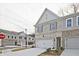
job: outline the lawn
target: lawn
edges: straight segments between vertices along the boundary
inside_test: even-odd
[[[60,56],[63,51],[64,50],[58,50],[60,51],[56,50],[51,50],[47,51],[39,55],[40,56]]]
[[[0,53],[2,53],[2,50],[6,49],[4,48],[0,48]]]
[[[16,48],[12,50],[13,52],[23,50],[28,48]]]
[[[0,52],[1,53],[2,53],[1,49]]]

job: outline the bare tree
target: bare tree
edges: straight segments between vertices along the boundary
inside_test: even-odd
[[[73,13],[77,13],[79,9],[79,3],[73,3],[69,6],[73,9]]]
[[[62,10],[60,7],[60,10],[58,12],[60,16],[64,16],[63,8]]]
[[[71,3],[69,4],[65,7],[64,8],[60,8],[60,10],[59,11],[61,16],[63,16],[73,13],[77,13],[79,10],[79,3]]]

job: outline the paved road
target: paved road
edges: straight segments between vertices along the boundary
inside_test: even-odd
[[[66,49],[62,52],[61,56],[79,56],[79,49]]]
[[[0,54],[0,56],[36,56],[46,51],[46,49],[36,48],[30,48],[32,49],[28,49],[15,52],[11,52]]]

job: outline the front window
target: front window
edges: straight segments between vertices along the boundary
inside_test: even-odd
[[[13,35],[12,38],[13,40]]]
[[[22,39],[22,36],[19,36],[19,39]]]
[[[9,39],[9,36],[8,37]]]
[[[69,20],[68,18],[66,23],[67,25],[65,26],[70,27],[72,26],[72,19],[70,17]]]
[[[31,39],[30,37],[29,40]]]
[[[25,41],[27,38],[28,37],[24,37]]]
[[[51,23],[50,26],[50,30],[54,30],[57,29],[57,22],[53,22],[55,23]]]
[[[37,28],[37,32],[43,32],[43,25],[39,25]]]
[[[15,38],[16,40],[16,37]]]

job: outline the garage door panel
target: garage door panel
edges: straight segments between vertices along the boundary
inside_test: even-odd
[[[40,48],[51,48],[49,47],[53,46],[53,40],[37,40],[36,42],[36,46]]]
[[[69,38],[65,41],[67,41],[66,44],[66,48],[74,48],[79,49],[79,38]]]

